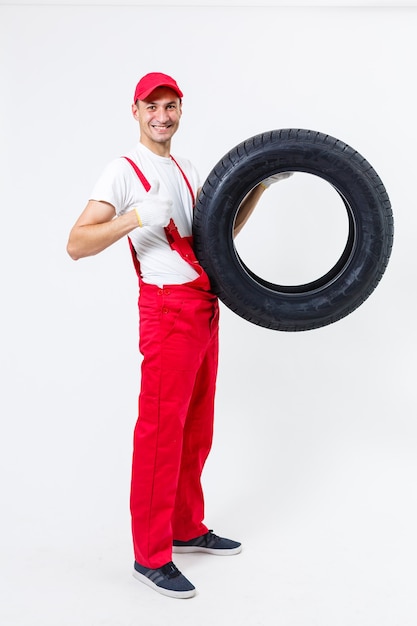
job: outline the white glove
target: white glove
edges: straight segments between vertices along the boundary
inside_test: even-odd
[[[138,221],[140,227],[153,226],[167,226],[172,215],[172,201],[168,199],[163,199],[158,197],[159,189],[159,181],[152,181],[151,186],[144,200],[139,203],[135,209]]]
[[[260,184],[267,189],[272,184],[285,179],[288,178],[293,175],[293,172],[282,172],[273,175],[269,177],[262,181],[261,182]]]

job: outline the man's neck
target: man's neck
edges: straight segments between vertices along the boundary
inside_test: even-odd
[[[148,141],[146,137],[144,138],[140,138],[140,143],[150,150],[152,152],[158,156],[169,158],[170,156],[170,148],[171,142],[158,143],[156,142]]]

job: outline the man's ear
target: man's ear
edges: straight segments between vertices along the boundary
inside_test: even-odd
[[[138,121],[139,119],[139,111],[138,107],[136,103],[133,103],[131,108],[133,117]]]

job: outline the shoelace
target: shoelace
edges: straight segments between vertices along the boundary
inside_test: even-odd
[[[220,537],[215,534],[212,530],[209,530],[206,534],[204,538],[207,547],[212,547],[219,541]]]
[[[171,579],[179,576],[181,573],[178,569],[173,562],[170,562],[160,568],[163,574],[169,579]]]

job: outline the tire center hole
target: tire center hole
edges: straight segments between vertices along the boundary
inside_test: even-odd
[[[336,263],[342,254],[348,238],[349,230],[349,221],[345,206],[340,196],[333,186],[320,177],[307,173],[295,172],[291,177],[273,184],[265,191],[250,218],[234,241],[235,249],[240,258],[250,271],[265,280],[278,285],[301,285],[318,279],[327,273]]]

